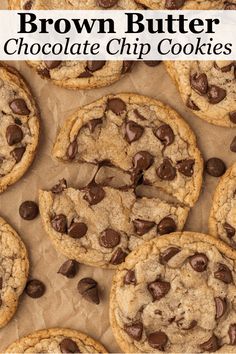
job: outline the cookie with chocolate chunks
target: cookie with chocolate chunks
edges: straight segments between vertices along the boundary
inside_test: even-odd
[[[38,143],[39,135],[39,113],[36,107],[36,104],[27,85],[24,80],[16,70],[1,63],[0,66],[0,149],[0,194],[9,186],[18,181],[25,173],[33,161]]]
[[[229,1],[221,0],[137,0],[137,2],[145,6],[150,9],[165,10],[203,10],[226,9],[234,9],[233,5],[236,6],[236,3],[234,3],[234,0],[227,2]]]
[[[126,353],[142,353],[159,352],[176,353],[235,352],[236,338],[236,311],[234,306],[236,287],[236,252],[223,242],[211,236],[192,232],[182,232],[158,237],[144,244],[128,255],[125,262],[119,267],[113,279],[110,300],[110,321],[114,335],[122,351]]]

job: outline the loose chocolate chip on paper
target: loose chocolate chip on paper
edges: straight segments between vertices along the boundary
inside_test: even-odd
[[[28,115],[30,114],[30,110],[28,108],[26,103],[24,99],[19,98],[17,99],[13,99],[15,100],[11,101],[9,105],[13,113],[20,115]]]
[[[96,281],[94,279],[90,278],[84,278],[80,280],[77,287],[79,292],[85,300],[86,300],[92,303],[99,304],[100,302],[99,296],[98,285]]]
[[[128,285],[131,284],[136,285],[136,280],[135,271],[133,270],[128,270],[124,278],[124,284]]]
[[[44,61],[44,62],[46,66],[49,70],[57,68],[59,65],[60,67],[61,61]]]
[[[6,130],[6,139],[9,146],[12,146],[21,142],[23,138],[23,132],[21,128],[17,125],[11,124],[13,125],[9,125]]]
[[[83,198],[91,205],[95,205],[102,201],[105,197],[105,192],[103,188],[101,186],[97,185],[89,185],[85,191],[85,194]]]
[[[73,222],[69,228],[68,231],[68,235],[73,238],[75,239],[79,239],[86,235],[88,228],[86,224],[82,222]]]
[[[127,257],[127,253],[125,252],[120,248],[118,248],[114,253],[111,258],[110,263],[114,265],[116,265],[120,264],[125,261],[126,255]]]
[[[165,147],[171,145],[174,141],[175,137],[174,133],[172,129],[169,125],[165,124],[156,129],[154,131],[155,136],[162,142]]]
[[[121,235],[120,233],[110,228],[108,228],[102,232],[99,239],[99,242],[102,247],[109,248],[113,248],[117,246],[120,243]]]
[[[67,149],[66,155],[69,160],[73,160],[76,156],[76,155],[78,152],[78,146],[76,138],[72,143],[70,143]]]
[[[236,323],[232,324],[231,324],[229,328],[228,334],[229,334],[230,341],[230,345],[236,345]]]
[[[93,72],[97,71],[101,69],[105,66],[106,62],[107,61],[88,61],[87,64],[87,69],[92,72]]]
[[[160,331],[157,331],[148,335],[148,342],[151,347],[158,350],[163,351],[165,350],[165,347],[168,341],[168,337],[167,336],[164,332]]]
[[[206,172],[210,175],[214,177],[219,177],[223,175],[225,173],[226,169],[225,163],[220,159],[218,158],[211,158],[207,160],[206,165]]]
[[[232,142],[230,146],[230,150],[233,152],[236,152],[236,137],[234,137],[234,140],[233,138]]]
[[[235,228],[230,225],[230,224],[226,222],[226,223],[223,224],[223,226],[226,232],[228,238],[231,239],[233,238],[236,232]]]
[[[164,265],[168,263],[171,258],[172,258],[180,252],[180,249],[179,249],[175,247],[170,247],[160,254],[160,263]]]
[[[224,299],[220,297],[217,297],[213,300],[215,300],[216,313],[215,317],[217,320],[221,318],[225,313],[227,309],[227,303],[225,297]]]
[[[125,123],[125,139],[129,142],[127,143],[131,143],[140,139],[144,132],[144,128],[135,122],[131,120],[130,120]]]
[[[189,262],[192,268],[197,272],[204,272],[207,268],[209,260],[208,259],[206,255],[202,253],[195,253],[194,255],[189,257]]]
[[[35,202],[31,201],[25,201],[20,205],[19,212],[20,216],[25,220],[31,220],[35,219],[38,215],[39,211],[38,205]]]
[[[177,165],[177,170],[182,174],[187,177],[192,177],[194,172],[194,170],[195,160],[191,159],[187,159],[185,160],[179,161]]]
[[[217,351],[220,347],[219,343],[219,339],[214,335],[213,336],[209,338],[210,339],[205,342],[199,345],[200,348],[205,352],[213,352]]]
[[[67,260],[67,261],[63,263],[61,267],[59,268],[58,273],[61,274],[66,277],[70,279],[75,277],[78,271],[78,262],[74,260]]]
[[[224,100],[227,94],[226,90],[223,89],[215,85],[211,85],[209,88],[208,93],[208,99],[211,104],[217,104],[223,100]]]
[[[177,230],[177,226],[174,220],[170,217],[164,217],[157,226],[157,233],[161,235],[169,234],[176,231]]]
[[[163,162],[156,171],[158,177],[163,180],[170,181],[174,180],[176,176],[176,168],[172,166],[172,165],[169,159],[167,158],[165,158]]]
[[[60,343],[60,349],[62,353],[81,353],[78,346],[77,345],[72,339],[68,338],[64,338]]]
[[[171,287],[169,282],[161,281],[162,280],[158,280],[153,282],[149,284],[148,285],[148,289],[151,294],[153,298],[153,301],[159,300],[165,296],[170,290]]]
[[[60,233],[67,233],[67,217],[63,214],[59,214],[52,218],[51,223],[51,224],[55,231],[59,232]]]
[[[40,281],[36,279],[35,279],[28,281],[26,285],[25,291],[27,294],[29,296],[33,298],[39,298],[43,296],[45,292],[46,288],[43,282]]]
[[[135,220],[133,220],[134,230],[135,228],[135,233],[140,236],[142,236],[147,233],[156,225],[155,222],[145,220],[137,219]]]
[[[109,110],[113,112],[114,114],[119,115],[120,115],[126,111],[126,106],[125,102],[118,98],[110,98],[112,99],[108,99],[107,104],[106,110],[109,111]]]
[[[232,283],[233,279],[231,271],[225,264],[219,263],[218,268],[218,270],[214,273],[214,277],[227,284],[228,284]]]
[[[190,82],[192,89],[196,91],[198,94],[203,95],[207,93],[208,89],[208,82],[207,75],[204,73],[200,74],[194,73],[190,78]]]
[[[67,190],[67,181],[65,179],[61,179],[56,185],[52,187],[51,191],[53,191],[51,192],[55,194],[59,194],[62,193],[66,188]]]
[[[110,8],[114,6],[118,3],[118,0],[97,0],[98,5],[104,8]]]
[[[142,337],[143,330],[143,326],[142,322],[136,322],[129,324],[125,324],[124,327],[125,332],[133,339],[137,341],[140,341]]]
[[[11,152],[12,157],[15,159],[16,163],[19,163],[21,160],[26,150],[26,148],[24,147],[18,147],[20,148],[16,148],[13,150]]]

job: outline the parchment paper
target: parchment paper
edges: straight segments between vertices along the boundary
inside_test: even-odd
[[[24,293],[21,297],[17,313],[8,325],[0,331],[0,350],[2,350],[13,341],[35,330],[52,327],[68,327],[83,331],[101,341],[110,352],[118,352],[119,348],[115,341],[109,324],[108,311],[110,286],[113,272],[80,265],[78,274],[75,278],[70,280],[56,273],[61,264],[65,261],[64,257],[55,251],[41,225],[40,217],[32,221],[25,221],[20,218],[18,211],[21,202],[28,200],[38,200],[38,188],[49,188],[61,178],[65,177],[71,185],[75,185],[78,177],[78,166],[67,167],[51,158],[51,149],[58,130],[65,118],[80,106],[91,102],[106,94],[122,92],[133,92],[154,97],[175,108],[186,120],[197,135],[199,147],[205,159],[212,157],[218,157],[223,159],[228,167],[236,160],[236,155],[230,151],[229,146],[236,133],[236,129],[229,129],[213,126],[204,122],[186,110],[174,85],[165,70],[163,64],[155,68],[148,67],[143,63],[138,63],[132,73],[110,87],[88,91],[72,91],[63,89],[41,79],[23,62],[8,62],[22,73],[30,85],[40,108],[41,114],[41,140],[35,161],[24,177],[0,196],[0,215],[6,219],[19,233],[26,244],[30,257],[30,276],[41,280],[46,284],[47,290],[44,296],[39,299],[31,299]],[[219,179],[209,176],[205,176],[202,194],[198,202],[191,212],[185,229],[201,232],[207,232],[207,221],[213,192]],[[99,306],[90,304],[81,298],[77,290],[77,282],[84,277],[92,277],[98,281],[101,292],[101,302]],[[0,0],[0,9],[6,9],[6,0]]]

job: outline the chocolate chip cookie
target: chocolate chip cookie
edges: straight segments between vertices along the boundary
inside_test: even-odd
[[[108,268],[115,268],[124,261],[128,253],[144,241],[178,230],[182,230],[184,226],[189,210],[188,207],[176,202],[165,201],[158,198],[136,197],[135,193],[131,190],[121,190],[109,187],[105,187],[95,183],[94,181],[84,188],[80,189],[68,188],[65,181],[62,181],[49,191],[40,191],[39,198],[40,213],[45,230],[56,249],[68,258],[93,266]]]
[[[196,144],[196,139],[190,128],[177,113],[157,100],[134,94],[120,94],[106,96],[86,106],[80,108],[77,112],[67,119],[58,136],[53,151],[53,156],[64,162],[85,163],[83,162],[93,163],[101,166],[95,182],[99,184],[104,181],[104,170],[111,168],[117,168],[129,174],[134,186],[141,184],[148,184],[162,190],[178,199],[178,201],[188,206],[193,206],[198,198],[201,187],[203,166],[201,156]]]
[[[177,61],[175,62],[166,62],[166,67],[169,73],[175,82],[185,104],[189,108],[198,116],[203,119],[212,124],[228,127],[235,127],[236,123],[236,61]]]
[[[232,247],[236,249],[236,164],[235,164],[229,168],[221,179],[216,189],[213,200],[212,207],[209,220],[209,233],[214,236],[219,237],[228,244]]]
[[[39,114],[34,100],[29,89],[20,74],[14,69],[0,63],[0,193],[4,191],[8,186],[20,179],[29,167],[34,157],[38,142],[39,136]]]
[[[21,338],[12,344],[6,349],[4,353],[103,353],[107,353],[106,349],[97,341],[96,341],[87,335],[76,330],[61,328],[51,328],[53,329],[40,330]]]
[[[137,2],[142,3],[140,4],[147,6],[149,8],[154,9],[177,10],[187,9],[190,10],[199,10],[222,9],[234,9],[236,8],[236,4],[233,0],[231,1],[219,0],[168,0],[137,0]]]
[[[107,86],[122,78],[127,73],[131,71],[133,65],[133,61],[31,61],[27,63],[43,78],[51,80],[55,84],[70,89],[89,89]],[[70,0],[52,0],[48,1],[42,0],[9,0],[9,9],[57,10],[63,9],[70,10],[102,10],[106,9],[115,10],[124,9],[137,10],[142,8],[133,0]]]
[[[236,252],[221,241],[207,235],[188,232],[184,233],[176,233],[149,241],[130,254],[117,271],[113,279],[110,302],[110,319],[113,331],[119,345],[124,352],[140,352],[144,353],[157,352],[186,353],[221,352],[227,353],[236,351],[236,315],[235,304],[236,282]]]
[[[18,300],[24,289],[28,275],[29,264],[28,259],[27,252],[23,243],[14,229],[1,218],[0,219],[0,328],[7,324],[13,316],[17,308]]]

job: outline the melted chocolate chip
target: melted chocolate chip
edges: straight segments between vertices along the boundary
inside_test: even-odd
[[[230,112],[229,115],[230,121],[235,124],[236,124],[236,111],[232,111],[234,112]]]
[[[230,225],[231,224],[225,223],[224,222],[223,226],[227,234],[227,236],[230,240],[231,239],[235,236],[235,232],[236,232],[235,228]]]
[[[40,281],[36,279],[35,279],[28,281],[26,285],[25,291],[27,294],[29,296],[33,298],[39,298],[43,296],[45,292],[46,288],[44,284]]]
[[[220,347],[218,338],[214,335],[209,339],[209,340],[199,345],[200,348],[205,352],[213,352],[217,351]]]
[[[137,110],[139,109],[134,109],[134,113],[138,119],[140,119],[142,121],[148,120]]]
[[[132,284],[136,285],[136,280],[135,271],[131,270],[128,270],[124,278],[124,285],[125,283],[127,285]]]
[[[197,321],[196,320],[192,320],[189,325],[185,327],[181,326],[181,329],[184,330],[190,330],[196,327],[197,325]]]
[[[67,219],[65,215],[63,214],[59,214],[52,218],[51,222],[52,228],[53,226],[54,230],[60,233],[67,233]]]
[[[230,340],[230,345],[236,345],[236,324],[231,324],[229,328],[228,333]]]
[[[94,279],[90,278],[84,278],[80,280],[77,287],[79,292],[85,300],[86,300],[92,303],[99,304],[100,302],[99,296],[98,285],[96,281]]]
[[[214,273],[214,277],[227,284],[228,284],[232,283],[233,279],[231,271],[225,264],[219,263],[218,270]]]
[[[104,8],[110,8],[114,6],[118,3],[118,0],[97,0],[98,5]]]
[[[174,180],[176,176],[176,168],[172,166],[172,165],[169,159],[167,158],[165,158],[163,162],[156,171],[158,177],[163,180],[170,181]]]
[[[194,170],[195,160],[191,159],[187,159],[185,160],[179,161],[177,165],[177,168],[180,173],[187,177],[192,177],[194,172]]]
[[[19,163],[21,160],[26,150],[26,148],[24,147],[18,147],[20,148],[16,148],[13,150],[11,152],[12,157],[15,159],[16,163]]]
[[[9,107],[11,108],[12,112],[18,115],[29,115],[30,113],[30,111],[27,106],[26,102],[22,99],[18,98],[19,99],[14,99],[14,100],[10,102]]]
[[[189,262],[192,268],[197,272],[204,272],[207,268],[209,260],[208,259],[206,255],[202,253],[197,253],[192,256],[189,257]]]
[[[169,234],[176,231],[177,230],[177,226],[174,220],[170,217],[164,217],[157,226],[157,233],[161,235]]]
[[[143,324],[140,322],[134,322],[136,323],[126,324],[124,325],[124,329],[127,334],[133,339],[136,341],[140,341],[142,337],[143,329]]]
[[[206,170],[208,174],[215,177],[219,177],[223,175],[225,173],[226,169],[225,163],[220,159],[218,158],[210,158],[206,163]]]
[[[235,136],[231,143],[230,148],[231,151],[235,153],[236,151],[236,138]]]
[[[59,268],[58,273],[61,274],[66,277],[70,279],[75,277],[77,273],[78,269],[78,262],[74,260],[67,260],[67,261],[63,263],[61,267]]]
[[[113,99],[108,99],[107,103],[107,107],[105,108],[109,111],[110,109],[114,114],[119,115],[120,115],[126,111],[126,106],[125,102],[118,98],[111,98]]]
[[[38,215],[39,214],[39,210],[38,206],[35,202],[31,201],[26,201],[21,204],[19,209],[19,213],[22,218],[22,219],[27,220],[31,220],[35,219]]]
[[[169,282],[167,282],[158,280],[153,282],[149,284],[148,285],[148,289],[151,294],[153,298],[153,301],[159,300],[165,296],[170,290],[171,287]]]
[[[150,67],[155,67],[160,65],[162,61],[144,61],[145,64]]]
[[[118,248],[114,253],[111,258],[110,263],[114,265],[117,265],[123,263],[127,255],[126,251],[125,253],[121,248]]]
[[[123,63],[122,74],[125,74],[131,72],[134,62],[132,61],[124,61]]]
[[[187,107],[195,111],[199,111],[200,109],[189,96],[186,103],[186,105]]]
[[[102,247],[109,248],[113,248],[117,246],[120,243],[121,235],[120,233],[110,228],[109,228],[105,230],[101,233],[99,240],[99,242]]]
[[[80,351],[76,343],[76,342],[69,338],[64,338],[59,344],[61,352],[64,353],[80,353]]]
[[[61,63],[61,61],[44,61],[44,62],[46,66],[49,70],[57,68]]]
[[[55,194],[59,194],[62,193],[66,188],[67,190],[67,181],[65,179],[61,179],[56,185],[52,187],[51,191],[53,191],[51,192]]]
[[[155,130],[154,131],[155,136],[162,142],[164,146],[168,146],[172,144],[173,143],[175,138],[174,133],[172,129],[169,125],[166,124],[161,126]]]
[[[34,1],[30,0],[26,2],[23,7],[24,10],[31,10],[33,3],[33,2]]]
[[[236,10],[236,4],[235,3],[227,2],[226,1],[224,9],[227,10]]]
[[[105,66],[106,62],[107,61],[88,61],[87,64],[87,69],[92,72],[93,72],[97,71],[101,69]]]
[[[190,82],[192,89],[196,91],[198,94],[203,95],[207,93],[208,89],[208,82],[207,75],[204,73],[200,74],[194,73],[190,78]]]
[[[44,69],[38,69],[37,72],[42,78],[49,78],[51,77],[50,75],[50,71],[46,68],[42,68]]]
[[[78,77],[79,78],[89,78],[93,76],[93,74],[86,70],[85,71],[81,73]]]
[[[208,93],[208,101],[212,104],[217,104],[222,101],[226,97],[227,93],[226,90],[223,89],[215,85],[211,85],[209,88]]]
[[[105,192],[103,188],[101,186],[97,185],[91,185],[89,186],[88,186],[85,192],[85,194],[83,198],[91,205],[95,205],[102,201],[105,197]]]
[[[216,63],[218,62],[214,62],[214,67],[222,72],[230,72],[233,66],[234,66],[233,62],[232,62],[229,64],[221,67]]]
[[[138,154],[137,152],[133,158],[133,165],[135,170],[138,171],[142,171],[146,170],[153,164],[154,160],[153,156],[148,152],[146,151],[139,151]]]
[[[179,249],[175,247],[170,247],[160,254],[160,263],[164,265],[168,263],[171,258],[172,258],[180,252],[180,249]]]
[[[103,123],[103,119],[101,118],[97,118],[99,119],[93,119],[88,122],[87,125],[91,133],[93,133],[98,125],[101,125]]]
[[[6,139],[9,146],[12,146],[21,142],[23,138],[23,132],[21,128],[17,125],[11,124],[13,125],[9,125],[6,130]]]
[[[151,347],[158,350],[163,351],[165,350],[165,347],[168,341],[168,337],[167,336],[164,332],[160,331],[159,331],[152,333],[148,335],[148,342]]]
[[[213,300],[215,300],[216,313],[215,317],[217,320],[221,318],[225,313],[227,309],[227,304],[226,299],[224,299],[220,297],[217,297]]]
[[[66,155],[69,160],[73,160],[76,156],[76,155],[78,152],[78,147],[77,140],[75,140],[71,143],[70,143],[67,149]]]
[[[147,233],[155,226],[155,222],[145,220],[137,219],[135,220],[133,220],[134,230],[135,228],[135,233],[140,236],[142,236]]]
[[[131,120],[130,120],[126,122],[125,127],[125,139],[129,142],[127,143],[131,143],[140,139],[144,132],[144,128],[135,122]]]
[[[86,235],[88,228],[86,224],[82,222],[73,222],[69,228],[68,231],[68,235],[73,238],[75,239],[79,239]]]
[[[2,289],[3,285],[3,279],[4,278],[0,277],[0,291]]]

